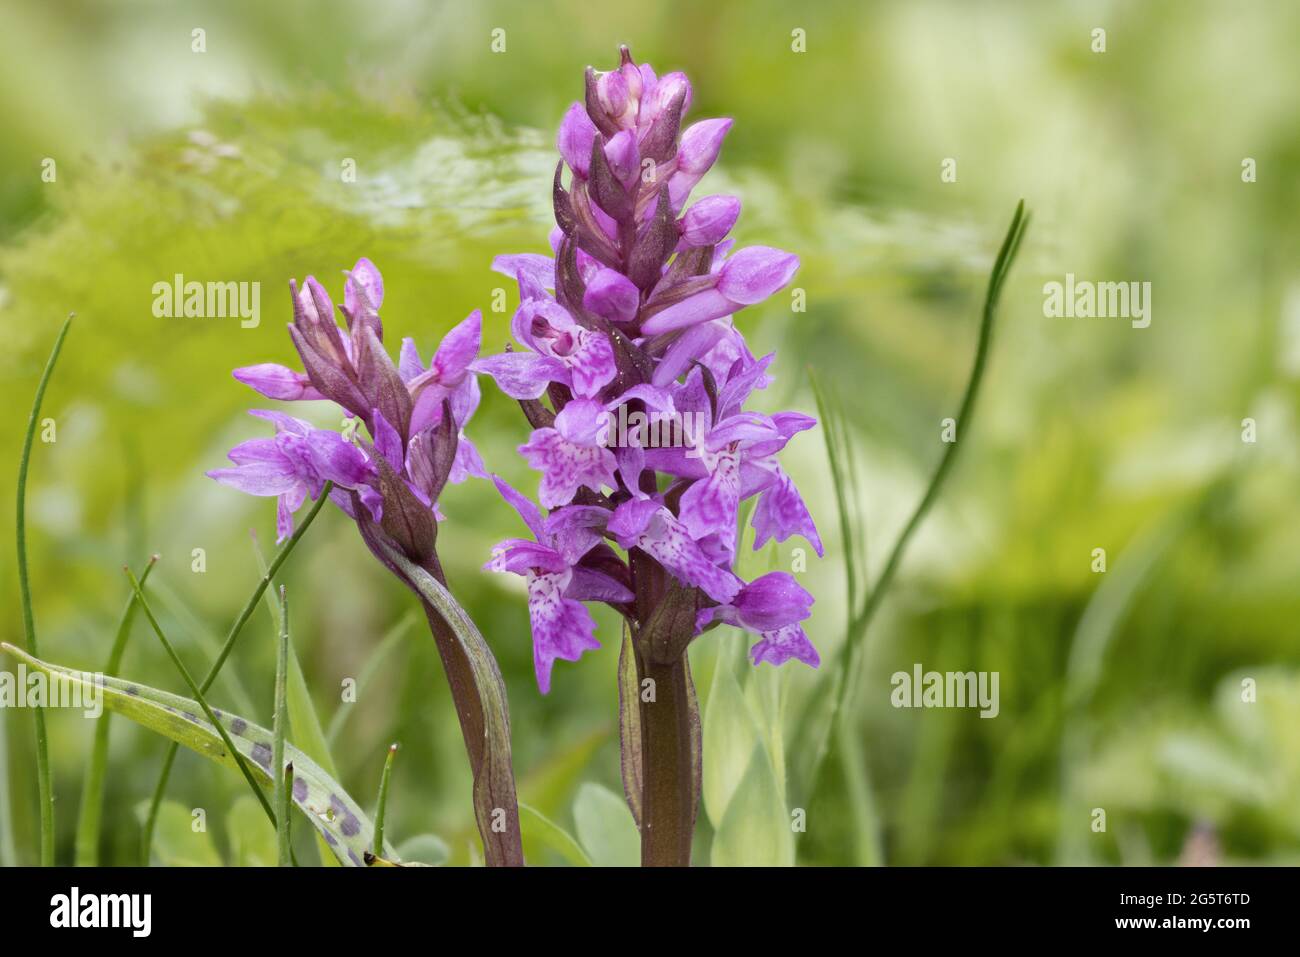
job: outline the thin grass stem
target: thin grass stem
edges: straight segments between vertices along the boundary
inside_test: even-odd
[[[255,610],[271,580],[288,557],[322,509],[333,487],[332,482],[326,482],[317,500],[289,539],[276,554],[234,622],[216,659],[210,667],[199,688],[204,693],[210,688],[230,654],[244,626]],[[142,836],[142,858],[146,866],[149,861],[153,834],[179,745],[172,743],[167,750],[146,818]]]
[[[139,582],[127,566],[124,571],[132,585],[141,609],[154,632],[210,723],[219,735],[274,827],[277,818],[274,811],[243,757],[234,744],[228,732],[206,700],[203,691],[181,659],[159,624],[142,592]]]
[[[27,652],[35,657],[40,655],[33,616],[26,546],[25,511],[26,488],[32,445],[44,395],[74,315],[69,315],[60,329],[38,384],[29,418],[20,461],[17,485],[16,524],[17,564]],[[40,834],[39,859],[42,866],[52,866],[54,862],[55,841],[54,800],[44,706],[38,706],[34,711],[38,797],[40,812]]]
[[[90,759],[83,787],[75,846],[75,862],[78,867],[97,866],[98,859],[109,745],[110,713],[104,712],[97,720]],[[113,643],[103,669],[103,675],[118,676],[137,608],[136,599],[133,591],[128,597],[118,623]],[[140,584],[143,589],[159,557],[155,554],[148,561],[140,576]]]
[[[274,804],[277,834],[278,864],[282,867],[292,866],[289,821],[289,800],[291,781],[286,781],[286,773],[284,769],[285,741],[287,721],[287,685],[289,630],[287,595],[285,588],[281,584],[279,596],[279,623],[273,723],[272,759]],[[292,774],[291,766],[287,773]]]
[[[392,765],[399,746],[395,743],[390,746],[385,761],[381,777],[375,822],[373,853],[378,857],[384,857],[384,831]]]

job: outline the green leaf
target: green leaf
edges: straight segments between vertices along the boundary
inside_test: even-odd
[[[520,803],[520,821],[525,841],[535,841],[555,851],[573,866],[584,867],[592,867],[592,861],[575,838],[557,824],[529,805]]]
[[[712,866],[791,866],[794,862],[793,834],[783,798],[779,790],[775,772],[765,746],[760,742],[753,747],[746,771],[734,793],[714,836],[711,859]]]
[[[174,801],[166,801],[158,807],[152,863],[170,867],[221,867],[222,860],[205,825],[203,830],[195,830],[196,819],[191,810]],[[143,801],[136,806],[137,815],[142,824],[150,812],[149,802]],[[262,826],[269,829],[269,825],[256,802],[245,796],[261,819]]]
[[[414,563],[372,523],[358,521],[358,527],[371,550],[420,597],[427,610],[436,639],[449,637],[456,645],[440,646],[446,666],[448,651],[462,655],[467,669],[451,680],[458,707],[470,710],[471,727],[478,725],[481,730],[465,735],[474,778],[473,793],[476,819],[489,865],[520,865],[524,864],[510,745],[510,730],[505,688],[497,662],[473,621],[447,590],[428,570]],[[472,684],[473,696],[462,698],[457,693],[457,680]],[[507,823],[504,832],[494,825],[503,812]],[[445,626],[446,634],[438,634],[439,626]]]
[[[362,700],[373,679],[389,656],[415,624],[417,619],[415,609],[410,609],[385,634],[368,656],[357,678],[356,689],[356,700]],[[336,745],[343,728],[354,709],[349,703],[340,703],[331,718],[324,737],[324,748]],[[291,696],[291,723],[295,722],[292,700]],[[302,675],[300,666],[297,670],[300,680]],[[302,680],[303,694],[307,685]],[[311,753],[311,748],[304,745],[304,749]]]
[[[278,855],[277,836],[257,801],[247,794],[241,794],[234,802],[226,815],[225,831],[230,849],[232,866],[243,867],[251,866],[272,867],[277,865]]]
[[[623,798],[601,785],[589,782],[581,785],[575,798],[573,810],[578,839],[594,866],[609,867],[637,866],[640,860],[640,834]]]
[[[427,833],[413,836],[402,842],[398,847],[398,853],[402,861],[422,864],[430,866],[441,866],[450,859],[450,848],[444,840],[435,834]]]
[[[194,648],[197,661],[215,660],[221,648],[221,639],[205,618],[195,613],[188,600],[165,580],[155,580],[147,595],[152,607],[164,611],[174,620],[171,631],[184,636],[185,643]],[[232,669],[223,672],[218,680],[211,687],[222,692],[233,709],[238,712],[252,714],[259,710],[238,672]],[[106,673],[114,674],[120,670],[120,666],[112,669],[106,669]]]
[[[192,700],[121,679],[104,676],[102,689],[94,689],[95,676],[41,661],[6,643],[0,643],[0,649],[53,678],[57,677],[80,686],[86,694],[101,692],[104,706],[220,764],[237,769],[237,761],[226,748],[218,731],[201,714],[201,707]],[[305,753],[286,743],[285,758],[294,765],[293,802],[329,844],[341,863],[362,866],[374,829],[355,801]],[[217,716],[245,763],[264,789],[270,787],[272,732],[237,716],[218,712]],[[386,847],[389,859],[400,859]]]
[[[748,769],[755,743],[761,736],[735,676],[728,655],[720,654],[714,672],[703,729],[703,756],[708,766],[703,775],[703,801],[706,813],[715,829],[719,827],[736,791]]]
[[[746,666],[743,693],[771,759],[780,793],[785,794],[786,772],[784,743],[785,685],[792,673],[792,669],[768,667],[763,668]]]
[[[642,737],[640,712],[638,675],[635,652],[628,627],[625,622],[618,667],[619,724],[621,774],[625,797],[635,823],[640,826],[643,783]]]
[[[275,812],[248,765],[207,700],[203,690],[198,685],[162,629],[141,589],[138,581],[127,566],[124,570],[133,587],[136,598],[152,629],[183,680],[195,696],[196,702],[212,728],[221,739],[227,753],[231,754],[235,765],[245,779],[253,795],[261,804],[269,819],[274,823],[276,819]],[[282,764],[278,758],[273,760],[278,774]]]

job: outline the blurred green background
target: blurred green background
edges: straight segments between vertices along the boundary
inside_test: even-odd
[[[342,270],[365,254],[384,271],[388,341],[414,335],[426,357],[443,333],[506,283],[488,268],[495,253],[545,250],[554,131],[588,64],[609,68],[622,41],[659,70],[684,69],[694,82],[693,116],[736,118],[721,160],[696,193],[735,192],[746,202],[737,238],[799,252],[808,311],[793,314],[781,296],[738,317],[755,353],[780,352],[762,408],[815,411],[809,368],[843,411],[854,452],[852,499],[862,505],[868,576],[874,579],[941,455],[940,420],[954,414],[972,358],[984,281],[1018,198],[1035,215],[1006,291],[982,398],[953,475],[864,641],[840,728],[820,763],[801,719],[827,697],[815,671],[748,667],[738,632],[712,631],[691,651],[706,715],[706,791],[695,858],[699,863],[964,864],[1300,862],[1300,590],[1297,423],[1300,365],[1300,82],[1300,6],[1290,2],[1004,3],[638,3],[621,10],[587,2],[7,2],[0,40],[0,377],[6,399],[2,640],[22,644],[12,532],[14,481],[27,408],[60,321],[78,313],[45,404],[58,441],[34,447],[27,528],[42,656],[78,668],[101,668],[128,590],[119,567],[162,555],[150,584],[164,624],[195,671],[201,671],[258,577],[248,530],[271,545],[275,508],[204,479],[233,443],[262,431],[243,411],[265,403],[229,378],[232,366],[289,360],[287,279],[314,273],[339,297]],[[345,788],[371,808],[387,743],[400,741],[388,830],[397,841],[426,833],[425,858],[472,861],[468,768],[437,657],[407,595],[368,555],[348,521],[325,511],[283,573],[293,604],[294,640],[323,723],[343,710],[332,752]],[[599,615],[603,648],[576,665],[559,663],[549,697],[535,691],[523,593],[516,580],[479,571],[494,541],[523,532],[513,512],[481,481],[448,490],[439,545],[451,584],[497,652],[509,688],[521,798],[573,833],[598,863],[635,860],[635,832],[618,799],[615,619]],[[182,752],[156,861],[247,862],[259,823],[238,776]],[[828,545],[800,577],[818,599],[808,630],[830,668],[846,637],[846,552],[821,430],[799,436],[785,455]],[[166,742],[115,718],[101,861],[138,864],[137,805],[151,793]],[[6,710],[0,860],[33,863],[37,827],[30,713]],[[889,675],[919,662],[928,670],[1000,672],[1001,714],[891,708]],[[1070,272],[1087,279],[1152,282],[1153,323],[1044,318],[1041,286]],[[261,321],[154,318],[152,284],[186,279],[261,282]],[[269,726],[274,665],[272,620],[259,609],[212,697]],[[69,861],[92,725],[74,713],[50,716],[61,861]],[[471,431],[490,467],[525,489],[536,482],[513,451],[527,433],[518,409],[489,385]],[[157,687],[183,691],[153,635],[138,621],[123,673]],[[750,558],[750,571],[790,567],[794,540]],[[508,338],[507,315],[486,312],[486,350]],[[357,703],[340,705],[340,682],[366,673]],[[208,835],[187,828],[193,807],[208,811]],[[562,861],[530,836],[530,861]],[[943,159],[957,159],[957,182],[940,181]],[[206,550],[206,572],[190,570],[194,548]]]

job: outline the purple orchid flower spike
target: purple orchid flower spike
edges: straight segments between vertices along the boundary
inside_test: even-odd
[[[750,659],[778,664],[793,658],[815,667],[819,660],[800,623],[808,617],[812,598],[785,572],[746,584],[734,571],[740,503],[754,497],[755,547],[801,534],[822,554],[815,523],[778,457],[787,444],[815,421],[796,412],[763,415],[744,408],[752,392],[768,386],[773,355],[755,359],[735,325],[737,315],[787,287],[799,266],[798,256],[766,246],[735,248],[728,236],[740,214],[738,198],[717,194],[689,203],[690,194],[717,159],[733,121],[710,118],[682,127],[692,99],[691,83],[681,72],[660,75],[622,49],[620,65],[606,73],[588,69],[582,98],[566,111],[555,142],[560,155],[551,189],[557,227],[550,235],[551,256],[532,253],[498,256],[492,268],[516,279],[521,297],[510,330],[517,346],[471,363],[520,404],[534,431],[518,451],[541,476],[538,499],[549,515],[501,482],[498,486],[536,536],[500,544],[488,567],[526,577],[539,686],[548,690],[554,659],[574,660],[597,642],[583,601],[604,601],[623,615],[629,636],[622,664],[656,687],[656,704],[641,703],[641,741],[624,741],[625,788],[642,833],[643,862],[687,864],[695,804],[691,749],[680,746],[699,732],[685,650],[702,628],[729,623],[759,635]],[[598,569],[618,591],[591,596],[583,569]],[[579,545],[566,553],[556,542],[560,533]]]
[[[414,339],[404,339],[396,365],[383,346],[384,279],[373,263],[363,257],[346,274],[342,312],[346,325],[335,322],[335,305],[322,285],[310,276],[301,288],[291,282],[293,321],[288,330],[306,371],[266,363],[235,370],[234,377],[267,397],[285,401],[328,400],[365,427],[367,436],[349,428],[347,437],[277,412],[253,412],[277,426],[274,438],[245,441],[229,452],[234,467],[209,471],[212,478],[250,494],[278,496],[277,529],[281,542],[292,533],[292,516],[308,496],[316,500],[331,482],[330,499],[355,522],[363,540],[378,560],[420,597],[447,674],[475,780],[474,801],[487,862],[498,866],[523,864],[508,733],[509,721],[499,669],[482,639],[450,596],[437,554],[438,501],[446,485],[488,473],[464,429],[479,405],[480,390],[473,367],[481,344],[481,314],[476,310],[447,333],[425,367]],[[582,597],[600,597],[599,591],[580,589],[587,576],[560,569],[564,588]],[[554,657],[575,656],[572,629],[561,628],[554,634]],[[561,598],[549,607],[563,617],[574,612]],[[543,587],[557,580],[543,577]]]

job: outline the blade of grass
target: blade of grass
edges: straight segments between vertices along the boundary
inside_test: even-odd
[[[109,745],[110,713],[104,712],[97,720],[90,759],[83,787],[75,846],[75,864],[80,867],[97,866]],[[103,670],[104,674],[118,674],[137,609],[135,595],[133,591],[128,598],[119,620],[112,646]],[[159,557],[155,554],[148,561],[140,576],[140,583],[142,590]]]
[[[287,596],[285,587],[281,584],[279,603],[279,626],[272,735],[272,777],[274,784],[274,815],[277,827],[278,864],[282,867],[291,866],[291,849],[289,827],[289,792],[291,785],[281,770],[284,766],[285,740],[287,717],[286,692],[288,660],[289,634]]]
[[[17,483],[16,528],[17,564],[26,646],[29,653],[36,657],[39,653],[32,608],[26,546],[25,511],[26,486],[32,445],[43,398],[74,315],[69,315],[61,327],[38,384],[29,418],[21,455]],[[40,809],[40,835],[39,858],[42,866],[52,866],[54,862],[55,839],[52,782],[44,706],[38,706],[34,711],[38,797]]]
[[[910,541],[936,500],[955,461],[962,440],[967,434],[988,359],[997,307],[1005,280],[1014,261],[1029,222],[1022,199],[1018,204],[990,274],[983,306],[975,356],[956,419],[958,441],[946,444],[925,492],[895,543],[875,584],[867,594],[863,603],[851,616],[845,644],[833,655],[828,669],[800,722],[800,738],[810,729],[812,713],[829,694],[831,712],[824,738],[808,752],[815,755],[808,778],[809,786],[815,781],[828,746],[828,738],[837,726],[859,664],[863,638],[891,585]],[[831,690],[825,687],[827,682],[833,683]]]
[[[319,497],[302,522],[275,556],[233,624],[216,659],[205,676],[198,690],[205,692],[210,688],[230,654],[243,627],[256,608],[271,580],[320,512],[333,486],[331,482],[326,482]],[[168,747],[151,801],[142,836],[143,863],[148,864],[153,832],[179,746],[174,743]]]
[[[384,828],[391,772],[394,759],[399,746],[395,743],[390,746],[386,757],[380,783],[375,821],[374,854],[381,857],[384,840]]]
[[[858,591],[866,586],[865,524],[857,491],[856,472],[848,429],[840,403],[812,368],[808,372],[821,422],[836,499],[844,557],[847,604],[851,614],[846,617],[843,648],[852,648],[855,641],[852,610],[858,607]],[[826,671],[820,686],[824,690],[828,681],[832,683],[830,690],[816,694],[803,714],[796,739],[801,742],[815,736],[816,748],[798,750],[804,771],[801,777],[812,785],[812,779],[828,752],[838,725],[833,705],[838,695],[838,684],[845,679],[838,669],[832,667]],[[824,710],[818,729],[812,726],[819,710]]]
[[[849,610],[858,608],[858,595],[868,584],[865,522],[858,483],[857,460],[842,403],[810,368],[809,374],[823,428],[835,491],[845,562],[846,590]],[[818,745],[804,761],[813,769],[808,787],[815,786],[815,775],[832,749],[836,755],[852,813],[849,820],[853,834],[854,864],[861,866],[878,866],[882,861],[880,823],[859,736],[853,733],[856,723],[855,709],[848,707],[836,711],[833,707],[827,710],[825,727],[817,734]],[[851,614],[845,623],[844,648],[852,648],[856,638]],[[854,666],[849,666],[845,674],[837,676],[838,685],[830,697],[833,703]]]
[[[288,650],[287,693],[288,723],[287,737],[314,760],[332,777],[338,778],[338,772],[328,744],[324,737],[316,711],[311,699],[295,646],[290,642]],[[341,866],[337,857],[321,835],[316,834],[318,856],[323,867]],[[278,636],[283,623],[281,607],[269,589],[263,596]],[[251,536],[254,555],[260,572],[265,576],[268,566],[254,531]]]
[[[172,632],[183,634],[193,645],[199,653],[202,660],[214,660],[222,644],[221,638],[211,626],[194,612],[187,601],[163,578],[159,578],[148,592],[156,611],[171,616],[177,623]],[[233,708],[243,714],[256,714],[259,710],[236,670],[232,669],[221,674],[218,682],[228,696]],[[266,596],[273,601],[272,592],[268,589]],[[278,634],[278,628],[272,635]]]
[[[292,760],[285,763],[284,773],[279,778],[281,795],[276,808],[278,825],[277,830],[278,867],[297,867],[298,863],[292,847],[292,830],[291,799],[294,776],[294,764]]]
[[[2,709],[0,713],[0,868],[18,865],[14,833],[10,789],[8,725],[8,717],[9,709]]]
[[[946,444],[926,491],[895,544],[876,584],[852,621],[853,645],[846,649],[846,679],[851,674],[848,670],[860,642],[891,584],[911,539],[935,502],[956,459],[957,453],[968,430],[988,359],[997,307],[1004,281],[1012,264],[1029,221],[1022,199],[1017,207],[989,279],[972,370],[955,420],[958,440]],[[841,684],[836,701],[836,711],[842,707],[851,683],[845,679]]]
[[[357,678],[356,691],[356,700],[362,700],[364,692],[387,657],[406,635],[417,621],[417,612],[411,608],[397,623],[393,625],[370,654]],[[340,704],[330,720],[325,736],[328,747],[336,745],[343,728],[354,709],[349,704]]]
[[[287,701],[289,725],[294,743],[333,777],[337,777],[338,773],[316,710],[312,702],[295,646],[290,642],[288,661],[287,684]],[[264,596],[277,632],[283,626],[281,609],[268,590]],[[268,567],[254,532],[252,539],[253,549],[259,569],[264,576],[267,572]]]
[[[228,732],[206,700],[202,689],[178,655],[158,623],[141,589],[138,581],[128,567],[123,568],[132,585],[137,600],[147,620],[208,720],[212,724],[273,825],[276,826],[276,815],[261,788],[257,783],[243,757],[234,744]]]

